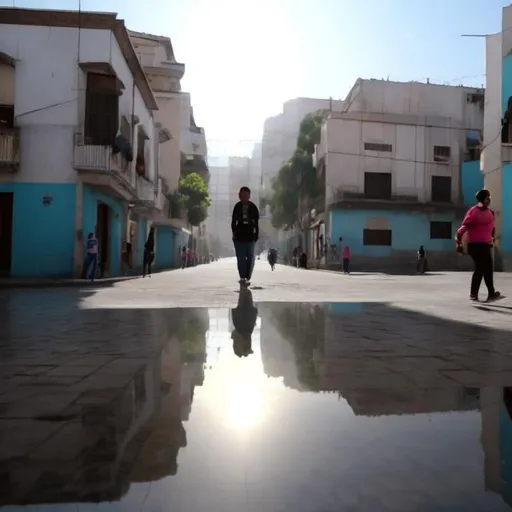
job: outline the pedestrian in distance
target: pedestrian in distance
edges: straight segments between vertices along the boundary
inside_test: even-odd
[[[255,261],[255,246],[259,236],[259,211],[256,205],[250,201],[251,192],[248,186],[242,186],[239,192],[239,202],[236,203],[233,209],[231,226],[239,276],[239,284],[249,287]]]
[[[86,244],[86,252],[84,264],[84,270],[83,275],[84,279],[90,279],[93,283],[96,276],[98,264],[98,241],[94,234],[95,233],[90,232],[88,236]]]
[[[143,258],[143,265],[142,278],[146,277],[146,273],[151,278],[152,266],[155,256],[155,230],[153,226],[150,229],[147,240],[144,247]]]
[[[344,249],[343,250],[343,270],[345,275],[349,275],[350,273],[350,260],[351,256],[350,253],[350,249],[348,245],[345,245]]]
[[[491,197],[489,190],[483,189],[476,194],[477,204],[470,208],[466,214],[462,223],[456,234],[456,249],[458,253],[463,253],[462,238],[466,233],[467,241],[468,253],[474,261],[474,270],[471,281],[470,296],[470,300],[475,302],[479,300],[479,291],[483,277],[488,292],[488,296],[486,302],[492,302],[504,298],[499,292],[495,290],[493,278],[494,268],[493,256],[492,252],[494,240],[495,228],[495,217],[494,212],[490,209]]]

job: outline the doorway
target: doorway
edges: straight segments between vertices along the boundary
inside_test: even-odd
[[[105,277],[110,270],[110,223],[110,209],[108,205],[98,201],[97,208],[97,217],[96,234],[98,241],[98,261],[100,277]]]
[[[13,212],[13,193],[0,193],[0,276],[9,276],[11,271],[12,249],[12,234]]]

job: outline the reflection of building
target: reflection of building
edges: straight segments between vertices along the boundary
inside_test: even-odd
[[[6,429],[10,436],[8,423],[14,424],[20,439],[27,440],[27,447],[22,446],[23,453],[0,461],[0,509],[3,505],[95,502],[120,500],[128,491],[131,483],[154,481],[177,472],[177,457],[180,448],[186,446],[186,434],[182,423],[188,419],[195,386],[202,384],[205,355],[205,339],[208,326],[208,312],[201,310],[188,310],[186,314],[163,316],[161,312],[147,315],[151,322],[139,335],[152,338],[144,349],[137,347],[130,353],[134,359],[119,358],[91,376],[91,389],[86,390],[60,414],[29,419],[14,419],[1,422],[0,438]],[[56,393],[49,397],[58,403],[69,398]],[[148,364],[144,366],[143,356],[148,355]],[[130,377],[131,369],[136,375]]]
[[[319,306],[301,303],[292,305],[286,304],[260,304],[258,308],[261,318],[261,352],[265,374],[274,377],[282,377],[285,385],[294,389],[308,391],[318,391],[318,378],[313,361],[315,352],[319,350],[323,342],[323,310]]]
[[[192,405],[195,386],[201,386],[204,379],[203,363],[205,359],[207,323],[205,319],[206,311],[197,310],[189,312],[180,318],[180,327],[185,326],[184,330],[178,327],[178,335],[174,336],[165,344],[162,352],[161,377],[163,398],[159,411],[147,424],[140,436],[142,446],[134,463],[131,478],[132,482],[145,482],[158,480],[167,476],[176,474],[178,470],[177,460],[179,449],[186,446],[187,440],[183,422],[188,420]]]
[[[486,488],[500,495],[507,504],[512,507],[512,388],[488,387],[481,390],[482,434],[481,438],[485,457],[485,484]]]
[[[63,418],[53,434],[26,457],[0,462],[3,479],[7,482],[0,494],[0,505],[19,504],[31,504],[110,501],[118,500],[128,491],[130,484],[129,476],[124,468],[128,458],[133,455],[132,443],[160,405],[160,359],[136,374],[123,393],[111,403],[105,403],[99,406],[84,406],[76,410],[70,409],[70,418]],[[19,423],[21,428],[24,423],[31,429],[38,428],[34,421]],[[97,396],[101,398],[101,389]]]
[[[335,384],[337,379],[334,375],[329,384],[335,389],[326,389],[330,391],[339,391],[340,395],[345,399],[356,415],[370,416],[393,415],[475,410],[479,409],[478,396],[478,390],[459,386],[451,388],[433,389],[424,389],[413,387],[402,389],[359,389],[355,390],[349,389],[344,390],[341,383]]]
[[[162,385],[164,395],[159,412],[151,420],[145,427],[141,436],[144,440],[133,467],[130,479],[134,482],[140,482],[155,481],[167,476],[177,474],[177,460],[179,449],[186,446],[186,434],[182,421],[186,419],[182,417],[182,388],[181,384],[182,362],[180,347],[177,339],[172,337],[163,349],[161,369]]]

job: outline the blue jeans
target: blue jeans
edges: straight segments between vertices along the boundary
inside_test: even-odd
[[[246,242],[234,241],[234,244],[237,261],[238,271],[240,279],[246,279],[250,280],[253,271],[255,260],[255,242]]]
[[[87,253],[85,258],[84,267],[84,278],[94,280],[96,276],[97,268],[97,254]]]

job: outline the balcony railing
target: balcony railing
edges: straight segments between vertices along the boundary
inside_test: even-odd
[[[156,205],[157,209],[163,212],[169,212],[169,202],[167,198],[168,190],[167,184],[163,178],[159,176],[158,181],[158,185],[156,189]]]
[[[0,167],[7,168],[11,171],[16,171],[19,167],[19,128],[0,128]]]
[[[112,173],[121,178],[128,184],[133,186],[132,165],[119,153],[113,155],[111,146],[87,145],[78,144],[75,140],[73,161],[73,165],[76,170],[83,171],[88,171],[102,173]]]
[[[148,204],[155,204],[157,196],[153,182],[146,179],[138,176],[136,179],[136,183],[135,187],[136,191],[137,201],[141,203]]]

